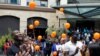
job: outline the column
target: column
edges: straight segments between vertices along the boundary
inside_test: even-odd
[[[24,33],[24,30],[28,29],[27,28],[27,18],[23,17],[21,18],[20,19],[20,32]]]

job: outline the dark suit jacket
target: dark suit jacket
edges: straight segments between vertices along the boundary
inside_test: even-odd
[[[19,48],[15,45],[14,44],[8,49],[7,54],[7,56],[15,56],[17,52],[18,53],[19,52]]]
[[[89,47],[90,56],[100,56],[100,42],[96,43],[89,44],[88,49]]]

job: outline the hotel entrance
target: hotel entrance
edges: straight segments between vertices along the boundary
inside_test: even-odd
[[[84,29],[85,28],[94,30],[95,26],[95,21],[91,20],[80,20],[76,21],[76,27],[82,29]]]

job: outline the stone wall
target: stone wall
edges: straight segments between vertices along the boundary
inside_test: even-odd
[[[53,10],[53,9],[50,10],[49,8],[44,8],[42,9],[42,8],[41,9],[40,8],[37,8],[37,10],[25,10],[25,7],[24,10],[18,9],[17,10],[13,8],[7,8],[7,9],[2,7],[2,9],[0,9],[0,16],[4,16],[4,15],[11,15],[11,16],[16,16],[16,17],[20,18],[20,30],[21,32],[24,32],[25,29],[27,28],[27,19],[31,17],[41,17],[44,18],[48,20],[48,26],[51,26],[55,24],[55,27],[58,28],[58,19],[56,18],[56,12],[53,11],[50,11]],[[44,12],[44,11],[41,10],[45,9],[45,10],[48,10]],[[10,6],[11,7],[11,6]],[[15,6],[14,7],[15,7]],[[17,6],[18,7],[18,6]],[[20,6],[19,7],[20,7]],[[39,9],[39,10],[38,10]],[[38,11],[37,11],[38,10]]]

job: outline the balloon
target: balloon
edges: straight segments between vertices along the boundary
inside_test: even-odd
[[[61,41],[65,40],[65,38],[61,38]]]
[[[56,37],[56,31],[53,31],[51,34],[52,39],[53,38]]]
[[[39,42],[40,41],[42,40],[42,36],[40,34],[38,37]]]
[[[65,33],[62,33],[61,36],[62,38],[66,38],[67,37]]]
[[[40,46],[38,45],[35,46],[35,51],[39,51],[40,50]]]
[[[60,8],[60,12],[64,12],[64,8]]]
[[[53,53],[53,56],[57,56],[57,52],[55,50]]]
[[[29,5],[30,9],[34,9],[36,7],[36,3],[32,1],[28,3],[30,4]]]
[[[30,24],[29,27],[29,29],[34,29],[34,25]]]
[[[97,32],[93,34],[93,36],[95,40],[100,39],[100,34]]]
[[[70,23],[65,23],[64,26],[67,30],[68,29],[70,28]]]
[[[36,27],[39,26],[40,23],[37,19],[36,21],[35,19],[34,24]]]

